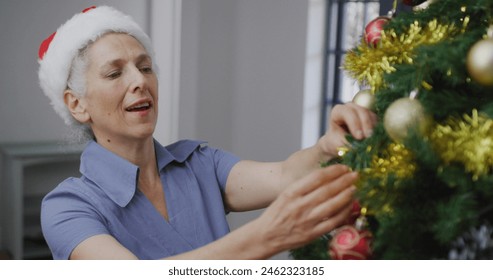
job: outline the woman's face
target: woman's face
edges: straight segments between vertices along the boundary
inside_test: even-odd
[[[126,34],[111,33],[105,35],[88,47],[87,51],[88,65],[86,74],[87,90],[83,101],[90,118],[89,122],[98,142],[120,142],[124,143],[128,141],[147,138],[153,134],[157,119],[158,111],[158,88],[157,77],[153,70],[152,60],[142,45],[134,38]]]

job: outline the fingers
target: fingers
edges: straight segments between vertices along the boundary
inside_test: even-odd
[[[358,177],[357,172],[349,172],[335,178],[331,181],[327,181],[321,186],[310,193],[305,195],[304,200],[308,205],[306,205],[313,208],[315,204],[316,205],[329,201],[341,192],[349,188],[355,189],[354,185]]]
[[[333,109],[331,115],[331,125],[339,127],[346,127],[354,138],[360,140],[366,137],[370,137],[372,135],[373,129],[377,122],[377,118],[376,114],[365,108],[357,105],[353,103],[348,103],[343,105],[336,105]]]
[[[275,246],[284,249],[297,247],[308,242],[321,235],[328,232],[344,222],[352,210],[352,202],[355,189],[354,184],[358,176],[345,165],[335,165],[319,169],[297,181],[284,191],[266,210],[258,220],[263,224],[261,234],[271,244],[279,244]]]
[[[352,210],[352,200],[350,200],[348,204],[343,207],[339,212],[332,216],[326,219],[321,220],[318,224],[313,227],[311,232],[313,239],[327,233],[337,228],[345,223]]]
[[[299,205],[305,209],[310,209],[309,213],[305,216],[306,220],[313,224],[312,228],[314,234],[318,236],[328,232],[344,222],[352,210],[353,195],[356,190],[354,185],[359,175],[355,172],[348,172],[338,177],[331,181],[324,184],[303,197],[304,202]]]
[[[356,190],[355,186],[351,186],[344,189],[340,192],[314,207],[307,218],[317,221],[326,220],[338,215],[338,213],[342,211],[348,204],[352,206],[353,195]]]
[[[340,214],[340,212],[348,212],[344,210],[349,206],[352,208],[352,202],[354,193],[357,189],[354,185],[358,177],[357,172],[344,172],[344,166],[338,166],[333,170],[340,170],[341,172],[338,177],[332,177],[331,180],[324,181],[320,184],[314,184],[320,186],[301,197],[297,207],[304,210],[306,214],[304,216],[307,222],[314,225],[318,225],[323,220],[331,220],[333,225],[347,218],[347,214]],[[330,168],[325,168],[324,172]],[[330,178],[328,176],[322,178]]]
[[[342,165],[333,165],[328,167],[319,169],[315,171],[304,177],[295,183],[291,190],[294,196],[303,196],[328,183],[345,174],[351,173],[349,167]]]
[[[332,135],[331,139],[330,137],[330,142],[332,142],[334,147],[338,147],[336,148],[342,147],[349,146],[349,142],[347,140],[345,136],[348,132],[346,126],[332,126],[330,131]]]

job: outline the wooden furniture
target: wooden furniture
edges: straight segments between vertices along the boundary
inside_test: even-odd
[[[44,143],[10,143],[0,144],[0,249],[8,252],[11,259],[51,259],[51,254],[41,233],[40,220],[40,209],[41,201],[45,194],[54,188],[62,181],[70,176],[79,177],[79,159],[83,147],[79,145],[72,145],[52,142]]]

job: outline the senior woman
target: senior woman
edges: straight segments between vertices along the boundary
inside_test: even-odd
[[[355,137],[360,139],[368,135],[376,121],[374,114],[353,104],[337,106],[332,112],[330,130],[313,147],[296,152],[284,161],[265,163],[241,160],[227,152],[207,146],[204,142],[185,140],[164,147],[153,138],[158,112],[158,84],[155,72],[154,55],[149,38],[130,17],[110,7],[103,6],[89,8],[71,18],[41,44],[39,55],[39,76],[42,89],[49,98],[57,113],[70,125],[87,137],[88,143],[81,156],[80,178],[67,178],[43,199],[41,217],[43,233],[55,259],[157,259],[161,258],[216,259],[266,259],[282,251],[298,247],[333,229],[344,221],[351,209],[354,183],[358,175],[341,164],[321,169],[318,164],[333,157],[337,148],[345,144],[344,135],[349,132]],[[245,211],[268,207],[260,217],[231,232],[225,217],[228,211]]]

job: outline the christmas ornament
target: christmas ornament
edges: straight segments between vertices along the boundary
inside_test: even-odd
[[[373,47],[377,47],[382,37],[382,34],[384,27],[391,19],[395,14],[397,7],[397,0],[394,0],[393,5],[393,9],[388,12],[387,16],[381,16],[369,22],[365,28],[364,33],[365,42],[369,46]]]
[[[485,86],[493,86],[493,38],[487,38],[481,40],[473,45],[469,51],[467,57],[467,68],[468,72],[472,79],[481,84]]]
[[[372,236],[371,232],[365,229],[358,229],[353,226],[347,225],[341,227],[337,229],[332,238],[329,244],[329,253],[332,259],[337,260],[363,260],[370,259],[372,254],[371,245],[371,240]]]
[[[342,68],[347,72],[350,77],[355,79],[360,83],[364,83],[368,84],[374,93],[384,85],[384,74],[392,73],[396,71],[395,65],[404,64],[413,64],[414,49],[422,45],[432,45],[440,42],[448,38],[461,31],[461,30],[453,25],[444,25],[439,23],[435,18],[424,26],[417,22],[413,22],[405,32],[398,34],[394,29],[384,30],[381,34],[381,39],[378,48],[374,48],[363,42],[354,49],[349,51],[346,55]]]
[[[421,1],[422,2],[422,3],[415,5],[410,5],[408,6],[412,6],[413,11],[421,11],[427,9],[430,5],[431,4],[437,0],[427,0],[429,1],[424,0],[426,1]],[[419,1],[417,1],[415,2],[421,2]]]
[[[382,32],[384,28],[384,27],[391,19],[390,17],[386,16],[381,16],[369,22],[364,31],[364,36],[365,40],[368,45],[373,47],[377,47],[382,37]]]
[[[493,120],[489,118],[484,114],[480,114],[477,110],[473,110],[471,116],[465,114],[462,119],[455,117],[449,117],[444,124],[437,125],[430,134],[430,139],[435,149],[445,164],[457,163],[462,163],[467,171],[471,173],[474,182],[481,176],[489,174],[493,169]]]
[[[390,137],[397,142],[402,142],[408,135],[410,130],[413,130],[423,136],[431,124],[431,119],[426,112],[424,108],[418,100],[405,97],[406,98],[401,98],[392,103],[387,109],[384,116],[384,127]]]
[[[354,201],[353,203],[351,212],[346,222],[347,225],[351,225],[355,224],[359,216],[360,218],[361,214],[361,211],[362,209],[358,201]]]
[[[360,91],[353,97],[352,102],[360,106],[369,109],[367,110],[375,111],[375,95],[368,89],[364,89]]]
[[[424,2],[426,2],[426,0],[402,0],[402,1],[405,5],[412,6],[416,6],[422,4]]]

